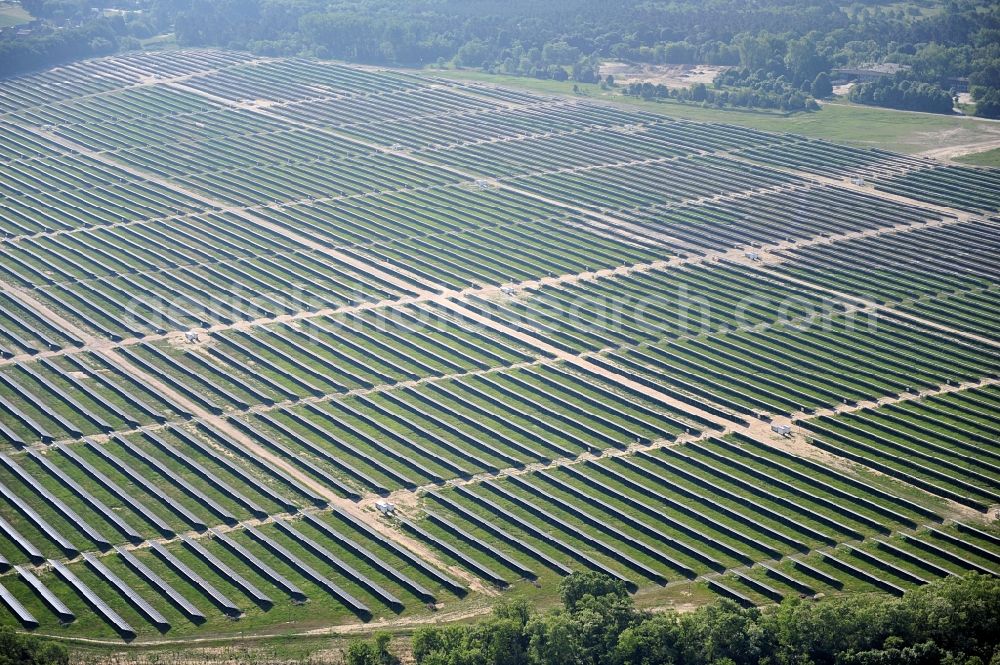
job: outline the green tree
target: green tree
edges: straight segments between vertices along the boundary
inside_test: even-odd
[[[781,67],[780,57],[786,50],[784,42],[776,36],[766,33],[755,35],[745,35],[736,42],[739,49],[741,66],[752,71],[778,71]]]
[[[33,636],[20,634],[9,626],[0,626],[0,665],[68,665],[69,659],[66,649],[61,645],[49,642],[44,642]]]
[[[355,640],[350,643],[344,655],[345,665],[397,665],[402,661],[388,650],[392,635],[386,632],[376,632],[370,641],[366,640]]]
[[[829,61],[817,52],[816,44],[810,38],[804,38],[792,41],[788,45],[786,54],[784,59],[785,67],[793,82],[797,85],[804,81],[813,81],[818,74],[829,69]]]
[[[471,40],[463,45],[458,51],[455,57],[455,64],[462,67],[477,67],[482,65],[490,56],[490,47],[482,41],[478,40]]]
[[[931,583],[897,598],[878,594],[831,597],[822,601],[789,599],[776,608],[745,608],[725,599],[683,615],[670,611],[654,614],[637,612],[622,581],[596,573],[575,573],[560,584],[564,607],[537,615],[524,600],[498,604],[488,618],[476,624],[418,630],[413,637],[413,654],[418,665],[996,665],[1000,664],[1000,579],[972,574]],[[386,642],[380,648],[377,640],[349,648],[347,665],[382,665],[390,662]]]
[[[620,580],[595,572],[573,573],[560,583],[560,592],[564,607],[563,611],[535,618],[526,626],[530,636],[528,651],[532,663],[551,665],[568,662],[589,665],[611,665],[614,661],[616,645],[622,632],[634,624],[639,618],[624,583]]]
[[[494,608],[489,618],[473,626],[454,626],[443,629],[433,628],[422,628],[415,632],[412,642],[413,655],[417,663],[423,665],[468,665],[473,663],[487,665],[527,665],[530,635],[526,627],[533,617],[531,606],[523,598],[510,601],[501,601]]]
[[[829,97],[833,94],[833,87],[829,75],[825,72],[819,72],[813,81],[811,87],[811,92],[812,96],[818,99],[823,99]]]
[[[575,608],[569,613],[575,627],[577,647],[582,663],[597,665],[611,662],[620,634],[635,623],[640,617],[635,611],[632,600],[628,595],[620,596],[614,593],[596,596],[587,593],[577,602]]]
[[[587,596],[596,597],[608,596],[620,599],[628,599],[628,591],[623,581],[594,571],[572,573],[560,582],[560,595],[564,608],[571,613],[575,611],[578,603]]]
[[[678,646],[681,630],[681,626],[678,614],[671,612],[654,616],[638,624],[625,629],[619,636],[615,649],[615,662],[631,665],[669,665],[680,662],[680,652]]]
[[[991,118],[1000,118],[1000,89],[989,87],[972,87],[972,96],[975,103],[975,115],[980,117]]]
[[[726,599],[698,612],[683,616],[681,620],[682,630],[679,647],[685,663],[696,665],[726,662],[738,665],[756,665],[761,658],[772,651],[772,634],[761,621],[761,611],[756,608],[744,608]]]
[[[576,623],[570,615],[563,613],[556,613],[546,616],[537,618],[528,624],[529,645],[528,654],[533,665],[562,665],[566,663],[581,663],[581,647],[577,633]]]

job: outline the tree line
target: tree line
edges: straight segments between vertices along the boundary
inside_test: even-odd
[[[622,583],[601,573],[577,573],[563,579],[560,588],[562,607],[541,614],[522,601],[499,602],[489,617],[474,624],[418,629],[409,642],[416,665],[995,665],[1000,662],[1000,580],[986,576],[951,577],[908,592],[902,598],[857,594],[815,600],[791,599],[769,609],[745,608],[725,599],[688,613],[638,611]],[[388,633],[351,643],[344,654],[345,665],[392,665],[401,662],[392,649]]]
[[[173,16],[175,31],[181,44],[231,46],[270,55],[304,54],[357,61],[401,65],[454,64],[487,72],[596,83],[599,60],[613,58],[658,64],[706,64],[731,66],[740,72],[738,81],[723,81],[707,92],[708,104],[800,110],[810,108],[817,76],[834,68],[892,61],[910,67],[902,80],[858,90],[857,102],[950,113],[941,101],[957,77],[970,77],[980,114],[987,115],[1000,99],[997,71],[1000,66],[1000,4],[968,0],[902,5],[881,0],[841,3],[824,0],[671,0],[666,2],[573,0],[370,0],[151,0],[159,12]]]
[[[848,98],[853,102],[890,108],[946,114],[951,112],[953,107],[953,96],[936,85],[914,81],[898,76],[892,78],[888,77],[852,86]]]
[[[79,60],[107,55],[120,51],[141,48],[140,40],[171,29],[173,17],[163,12],[154,12],[145,0],[20,0],[24,9],[47,24],[42,30],[34,30],[31,36],[11,35],[0,39],[0,77],[13,76]],[[113,6],[145,9],[142,13],[105,15],[102,10]]]
[[[949,94],[956,78],[968,78],[981,115],[996,115],[1000,101],[1000,3],[965,0],[896,2],[873,0],[840,3],[829,0],[623,0],[613,3],[600,0],[261,0],[118,0],[118,4],[143,10],[116,24],[101,16],[86,26],[59,36],[3,40],[0,44],[0,76],[123,48],[136,48],[136,39],[172,30],[181,46],[223,46],[268,55],[313,56],[376,64],[416,66],[453,64],[489,72],[596,83],[598,61],[611,58],[658,64],[705,64],[731,66],[743,73],[734,98],[779,107],[801,106],[817,76],[839,67],[889,62],[909,67],[901,79],[859,90],[858,101],[875,104],[885,99],[901,108],[939,108],[937,90],[923,89],[917,94],[909,83],[925,84]],[[25,0],[25,6],[41,17],[78,17],[115,0]],[[756,87],[752,80],[769,82],[771,91]],[[712,95],[718,104],[724,95]]]
[[[14,38],[0,39],[0,76],[11,76],[68,62],[111,54],[119,50],[121,46],[120,37],[114,30],[110,21],[93,21],[79,27],[30,38]]]

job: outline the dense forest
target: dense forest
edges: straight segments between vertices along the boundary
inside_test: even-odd
[[[488,618],[471,625],[418,629],[411,638],[412,657],[418,665],[989,665],[1000,662],[1000,580],[988,576],[952,577],[906,593],[901,599],[880,595],[850,595],[817,601],[792,599],[772,609],[744,608],[724,599],[689,613],[666,612],[652,613],[637,610],[621,582],[595,572],[566,577],[561,586],[562,608],[538,614],[525,602],[499,603]],[[354,641],[345,652],[345,665],[392,665],[401,661],[391,648],[389,635],[383,633],[368,641]]]
[[[268,55],[302,55],[378,64],[417,66],[448,63],[497,73],[596,82],[598,61],[613,58],[645,63],[733,65],[740,81],[721,81],[704,96],[706,104],[758,105],[796,111],[809,106],[817,76],[838,67],[887,62],[902,64],[907,68],[891,80],[857,91],[856,102],[949,113],[943,101],[960,78],[969,78],[980,115],[997,115],[1000,97],[1000,3],[984,0],[884,2],[871,0],[840,4],[829,0],[624,0],[614,3],[597,0],[199,0],[131,0],[123,5],[143,10],[123,17],[97,17],[79,28],[35,39],[0,41],[0,75],[121,48],[137,48],[138,39],[173,30],[181,45],[228,47]],[[25,0],[24,4],[34,15],[68,17],[87,14],[96,3],[85,0]]]

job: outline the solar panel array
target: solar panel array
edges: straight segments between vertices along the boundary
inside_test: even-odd
[[[984,518],[1000,500],[998,304],[997,172],[714,123],[404,73],[213,51],[117,55],[0,83],[0,600],[0,620],[47,634],[136,640],[271,629],[278,619],[302,630],[339,623],[443,616],[484,595],[534,585],[551,594],[560,578],[577,570],[600,570],[667,602],[696,588],[755,606],[790,596],[872,591],[896,594],[946,575],[1000,570],[1000,537]]]

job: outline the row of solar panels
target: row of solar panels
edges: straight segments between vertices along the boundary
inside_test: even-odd
[[[268,517],[268,511],[244,493],[246,487],[291,512],[298,510],[296,502],[274,489],[225,455],[181,428],[169,426],[165,431],[185,445],[186,451],[167,441],[163,434],[147,431],[143,434],[146,441],[227,497],[248,510],[251,515],[262,519]],[[195,515],[134,467],[113,453],[105,446],[85,439],[82,448],[107,463],[148,495],[156,499],[196,530],[203,531],[212,525],[209,520]],[[233,524],[240,520],[186,477],[130,441],[114,434],[110,439],[142,463],[157,476],[164,479],[205,508],[224,523]],[[174,536],[174,529],[128,490],[93,466],[75,445],[59,444],[56,449],[94,483],[120,500],[167,538]],[[33,449],[26,449],[26,453],[56,481],[69,490],[129,541],[142,542],[143,536],[100,499],[51,460],[50,456]],[[0,454],[0,463],[62,517],[103,550],[120,541],[116,536],[109,537],[91,525],[11,457]],[[0,487],[0,493],[33,525],[72,557],[82,550],[52,525],[9,487]],[[33,562],[40,563],[43,559],[37,548],[20,535],[12,525],[0,519],[0,528]],[[207,458],[235,479],[240,489],[189,455],[187,449]],[[296,490],[301,484],[274,468],[265,467],[269,474]],[[211,430],[205,429],[231,450],[246,453],[237,444]],[[324,500],[303,489],[301,493],[318,505],[326,504]]]
[[[0,384],[25,403],[30,405],[62,429],[64,435],[79,437],[84,433],[80,425],[68,419],[49,404],[56,401],[70,405],[76,414],[102,432],[109,432],[115,429],[105,416],[114,416],[133,429],[142,426],[138,416],[122,408],[89,385],[91,379],[99,383],[112,394],[139,412],[146,421],[165,422],[165,416],[121,385],[89,367],[72,354],[64,356],[77,370],[68,371],[47,357],[36,361],[44,373],[32,363],[17,363],[17,370],[47,390],[46,398],[40,397],[15,377],[15,372],[0,372]],[[0,405],[25,429],[47,444],[62,437],[51,430],[9,400],[0,395]],[[72,387],[79,395],[100,407],[106,415],[96,412],[55,384],[51,377],[55,377]],[[28,442],[8,425],[0,424],[0,435],[13,445],[24,448]],[[76,377],[79,372],[85,373],[86,381]]]
[[[404,610],[403,600],[339,557],[322,543],[285,521],[275,521],[275,526],[283,535],[396,612]],[[253,527],[243,526],[243,532],[312,583],[326,591],[358,617],[368,621],[372,615],[371,609],[340,585],[316,569],[274,538]],[[385,561],[372,551],[313,515],[303,514],[303,522],[367,563],[388,579],[411,592],[423,602],[435,603],[435,595],[424,585]],[[185,563],[160,542],[148,542],[149,550],[180,578],[197,589],[226,616],[237,618],[243,614],[241,606]],[[131,551],[116,545],[113,550],[127,567],[195,624],[208,620],[205,612],[149,567]],[[335,509],[333,514],[363,536],[384,546],[422,574],[458,596],[466,592],[461,584],[349,514]],[[308,598],[302,589],[256,555],[217,528],[212,528],[210,537],[254,572],[283,592],[295,603]],[[275,604],[272,598],[206,548],[199,540],[182,535],[180,540],[187,549],[256,605],[265,611]],[[168,620],[107,566],[100,555],[83,553],[83,560],[93,573],[121,596],[159,631],[170,629]],[[114,629],[125,639],[135,638],[136,631],[64,563],[50,558],[47,562],[58,577],[69,586]],[[17,575],[62,623],[75,621],[75,614],[26,566],[14,566]],[[10,591],[0,584],[0,599],[26,628],[38,627],[39,622]],[[0,559],[0,568],[8,566]]]

